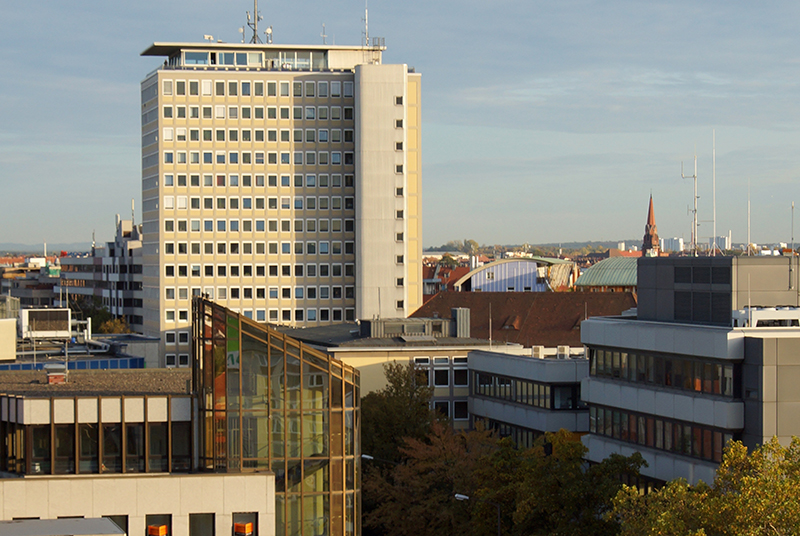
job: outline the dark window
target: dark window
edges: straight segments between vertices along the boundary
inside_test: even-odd
[[[694,266],[692,269],[693,275],[692,282],[696,284],[711,284],[711,271],[710,267],[704,266]]]
[[[691,267],[682,267],[676,266],[674,270],[674,283],[691,283]]]
[[[692,296],[690,292],[674,292],[674,319],[678,321],[691,321],[692,317]]]

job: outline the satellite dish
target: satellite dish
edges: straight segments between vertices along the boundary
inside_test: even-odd
[[[272,34],[272,28],[271,26],[269,27],[265,30],[265,33],[269,35],[270,34]]]

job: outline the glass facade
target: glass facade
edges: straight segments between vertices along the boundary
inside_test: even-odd
[[[590,368],[590,375],[667,388],[736,398],[736,381],[740,382],[740,365],[722,361],[691,357],[683,357],[639,351],[633,352],[621,349],[589,348]]]
[[[360,399],[358,371],[333,359],[325,353],[310,348],[270,328],[202,298],[194,300],[194,345],[193,376],[198,398],[202,431],[199,448],[201,469],[221,472],[274,471],[276,481],[276,534],[280,536],[346,536],[360,534]]]

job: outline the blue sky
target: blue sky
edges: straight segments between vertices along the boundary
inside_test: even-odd
[[[711,236],[711,166],[712,128],[717,130],[717,235],[732,230],[734,242],[745,241],[748,179],[751,183],[753,241],[790,241],[792,200],[800,201],[800,76],[799,4],[795,2],[753,2],[523,1],[370,1],[370,35],[386,37],[385,63],[408,63],[423,76],[423,222],[425,246],[468,237],[487,244],[612,240],[642,236],[651,190],[661,237],[690,237],[692,184],[680,176],[681,160],[690,171],[695,148],[698,156],[700,238]],[[75,0],[70,2],[6,2],[0,22],[0,72],[0,192],[0,242],[88,242],[94,229],[99,241],[111,239],[115,213],[129,217],[132,197],[140,215],[139,81],[160,62],[138,54],[154,41],[201,41],[204,34],[235,43],[252,2],[245,0],[142,0],[132,3]],[[261,1],[262,25],[272,24],[276,43],[321,43],[322,22],[331,44],[357,44],[362,36],[363,1],[303,0],[282,3]]]

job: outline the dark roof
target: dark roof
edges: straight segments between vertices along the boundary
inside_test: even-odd
[[[562,292],[448,292],[439,293],[414,312],[410,317],[432,317],[437,314],[442,318],[451,318],[451,308],[470,308],[471,336],[484,339],[489,338],[489,312],[491,303],[492,327],[492,340],[519,343],[526,347],[540,345],[551,347],[560,345],[581,346],[580,325],[585,317],[602,316],[615,316],[637,305],[632,293],[608,293],[604,292],[586,293]]]
[[[314,327],[302,328],[295,328],[280,326],[273,326],[276,330],[294,339],[308,344],[312,344],[325,347],[334,346],[339,346],[341,343],[353,340],[360,337],[360,325],[353,322],[346,322],[334,324]]]
[[[187,394],[187,381],[191,381],[191,369],[130,369],[111,371],[69,371],[69,383],[48,385],[46,373],[42,371],[0,371],[0,393],[39,397],[62,396],[102,396]]]
[[[364,337],[352,331],[361,329],[358,323],[340,323],[324,326],[305,328],[299,328],[277,327],[278,331],[307,344],[325,348],[367,348],[371,347],[384,348],[424,347],[435,346],[484,346],[489,344],[488,340],[475,338],[398,336],[380,338]]]

